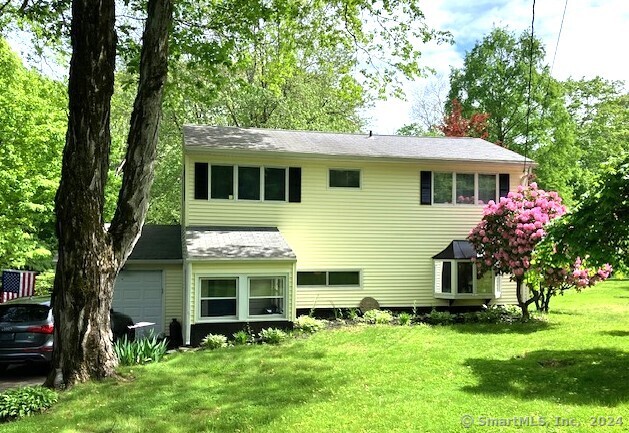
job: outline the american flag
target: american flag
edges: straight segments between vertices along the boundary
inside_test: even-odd
[[[36,272],[30,271],[8,270],[4,270],[2,273],[2,293],[1,302],[5,302],[11,299],[27,296],[32,296],[34,292]]]

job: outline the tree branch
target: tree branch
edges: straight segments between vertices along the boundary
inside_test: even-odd
[[[118,204],[109,231],[111,235],[113,250],[120,269],[123,265],[139,237],[148,210],[150,189],[154,178],[154,166],[157,150],[159,124],[161,116],[161,106],[163,90],[167,75],[168,57],[168,35],[172,20],[172,0],[149,0],[147,8],[147,19],[143,37],[143,43],[140,64],[140,74],[137,94],[131,118],[131,125],[127,142],[126,162],[122,184],[118,199]]]

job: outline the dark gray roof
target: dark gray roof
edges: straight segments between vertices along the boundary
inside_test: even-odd
[[[273,227],[187,227],[185,235],[185,240],[188,259],[296,259],[295,254],[277,228]]]
[[[192,125],[184,125],[184,142],[187,150],[256,151],[334,156],[427,160],[474,161],[484,161],[514,163],[522,163],[525,159],[519,154],[479,138],[437,137],[415,137],[388,135],[352,134],[245,128]]]
[[[442,260],[453,259],[470,259],[477,256],[477,255],[472,244],[467,241],[463,240],[453,240],[446,248],[432,258],[435,259]]]
[[[182,260],[182,237],[180,225],[156,225],[148,224],[143,227],[141,235],[132,252],[127,261],[138,261],[153,260],[157,261],[172,260]]]

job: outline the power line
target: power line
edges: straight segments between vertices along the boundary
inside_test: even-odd
[[[533,0],[532,7],[531,34],[530,40],[529,63],[529,74],[527,86],[527,105],[526,124],[525,135],[524,158],[524,172],[526,175],[527,165],[529,144],[529,129],[530,125],[531,103],[531,97],[532,75],[533,65],[534,43],[534,33],[535,11],[535,0]]]
[[[552,75],[552,73],[554,66],[558,49],[560,39],[564,22],[565,17],[567,8],[568,0],[565,0],[564,8],[563,12],[559,31],[553,56],[553,57],[550,70],[550,75]]]

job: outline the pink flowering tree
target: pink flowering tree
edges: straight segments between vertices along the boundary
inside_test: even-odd
[[[542,242],[546,237],[548,224],[554,219],[564,214],[566,210],[556,192],[547,192],[538,188],[537,183],[531,183],[529,187],[519,186],[517,192],[511,192],[497,203],[490,201],[484,209],[482,221],[471,230],[468,239],[473,245],[479,257],[475,260],[479,274],[491,271],[500,274],[511,274],[516,282],[517,300],[522,312],[522,320],[529,320],[528,306],[535,302],[538,309],[547,312],[550,300],[554,295],[570,288],[581,290],[607,278],[612,270],[608,264],[596,270],[589,269],[581,258],[570,260],[565,253],[557,254],[556,245],[551,242]],[[532,297],[524,298],[524,287],[525,280],[531,289]]]
[[[491,270],[498,274],[512,274],[516,284],[517,301],[522,311],[522,320],[529,320],[528,306],[535,301],[535,297],[525,299],[524,288],[525,275],[530,269],[535,247],[547,235],[543,227],[553,219],[565,214],[565,206],[561,204],[561,199],[556,192],[547,192],[538,188],[536,182],[527,187],[520,186],[516,192],[510,192],[507,197],[502,197],[498,203],[491,201],[484,208],[482,221],[470,231],[468,239],[473,245],[478,255],[476,262],[478,271],[481,275]]]
[[[549,304],[552,297],[558,294],[563,294],[565,290],[573,289],[580,291],[585,288],[590,287],[606,279],[610,276],[612,269],[611,264],[605,264],[597,269],[588,267],[585,259],[578,257],[572,261],[567,254],[568,249],[563,247],[563,251],[558,251],[557,244],[548,236],[539,243],[534,252],[531,270],[527,275],[526,283],[530,286],[538,311],[549,312]]]

